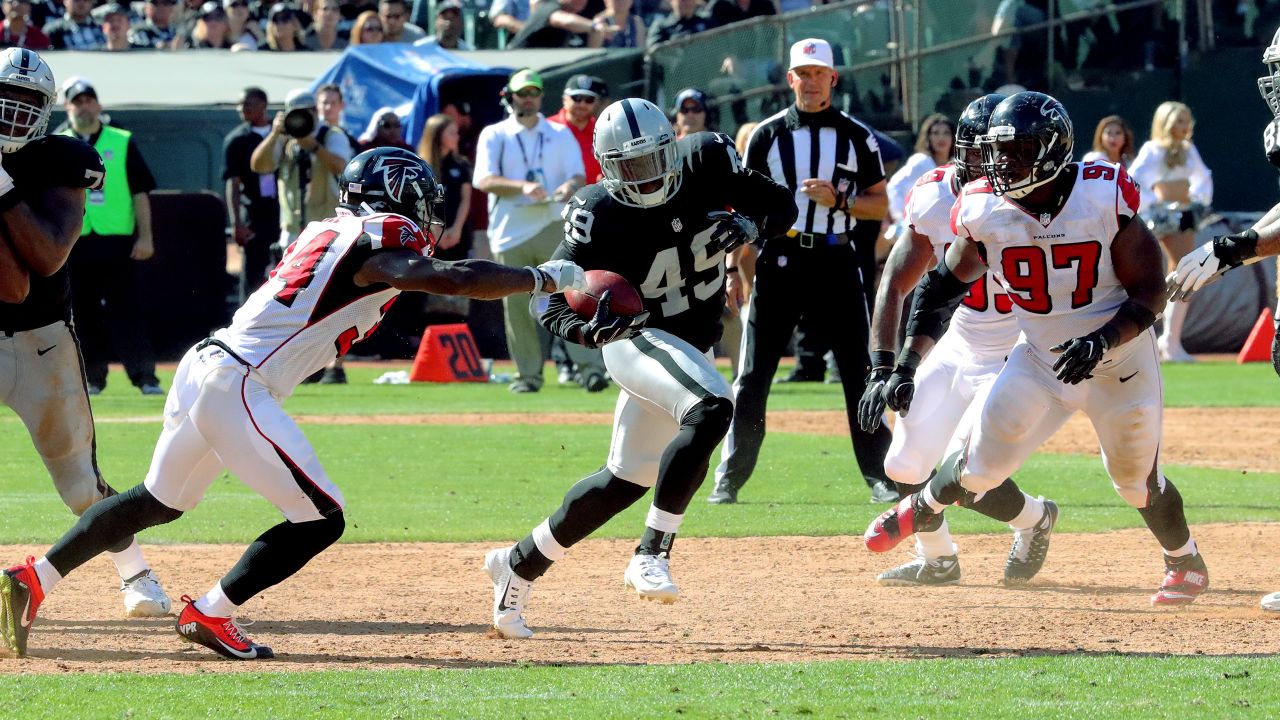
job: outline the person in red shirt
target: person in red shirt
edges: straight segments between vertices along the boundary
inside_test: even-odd
[[[602,177],[602,171],[593,151],[593,137],[596,121],[596,116],[604,107],[603,99],[609,95],[606,83],[600,78],[582,74],[569,77],[563,92],[563,107],[559,112],[547,118],[548,121],[568,128],[575,138],[581,149],[587,184],[597,183]]]
[[[0,47],[18,47],[33,50],[46,50],[51,48],[51,41],[41,30],[29,21],[32,5],[30,0],[4,0],[3,5],[4,18],[0,31]]]

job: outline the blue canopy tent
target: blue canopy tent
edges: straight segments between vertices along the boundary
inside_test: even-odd
[[[358,133],[368,125],[374,113],[381,107],[393,107],[404,120],[406,142],[416,146],[426,120],[448,102],[469,103],[473,122],[483,126],[501,119],[502,115],[498,102],[498,92],[513,70],[508,67],[492,67],[441,48],[437,45],[379,44],[349,47],[336,62],[312,84],[312,91],[324,83],[336,83],[342,88],[345,100],[342,122],[344,127]]]

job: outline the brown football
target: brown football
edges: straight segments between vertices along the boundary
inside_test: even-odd
[[[591,320],[595,313],[598,301],[605,291],[611,291],[610,302],[610,312],[615,315],[636,315],[644,311],[643,301],[639,293],[633,285],[619,274],[605,270],[590,270],[585,273],[586,287],[583,291],[568,290],[565,294],[569,305],[580,318]]]

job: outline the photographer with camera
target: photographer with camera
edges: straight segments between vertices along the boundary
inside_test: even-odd
[[[319,121],[315,98],[307,90],[296,90],[287,95],[285,111],[277,113],[270,131],[253,152],[250,165],[254,173],[277,173],[281,213],[281,230],[277,255],[295,239],[299,231],[309,222],[326,217],[337,202],[338,190],[337,177],[354,153],[347,135],[339,130]]]

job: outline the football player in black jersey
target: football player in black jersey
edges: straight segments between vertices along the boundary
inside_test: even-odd
[[[93,148],[79,139],[45,134],[57,91],[50,67],[32,50],[9,48],[0,53],[0,222],[4,230],[0,246],[0,285],[5,289],[0,302],[0,399],[24,421],[63,501],[78,517],[93,503],[117,492],[106,483],[97,467],[95,433],[77,339],[71,324],[70,292],[66,259],[80,235],[87,191],[101,189],[105,172],[102,159]],[[129,616],[159,616],[169,614],[171,603],[147,564],[135,540],[131,536],[112,549],[111,556],[121,576],[123,600]]]
[[[514,546],[490,551],[484,565],[494,584],[494,626],[503,637],[531,637],[522,614],[534,581],[571,547],[655,488],[644,531],[623,580],[643,598],[672,602],[679,596],[668,567],[670,548],[690,500],[706,475],[710,456],[725,434],[732,419],[732,389],[711,361],[710,350],[719,337],[725,297],[725,253],[757,238],[784,232],[798,212],[788,189],[743,166],[730,137],[701,131],[678,141],[663,111],[645,100],[626,99],[605,108],[597,123],[593,149],[602,166],[603,182],[580,189],[564,210],[566,237],[552,258],[571,260],[586,269],[604,269],[620,274],[641,292],[645,311],[634,317],[611,314],[607,292],[591,320],[579,319],[561,295],[552,298],[541,320],[553,334],[589,347],[602,347],[607,370],[620,388],[609,455],[605,467],[570,488],[559,509]]]

